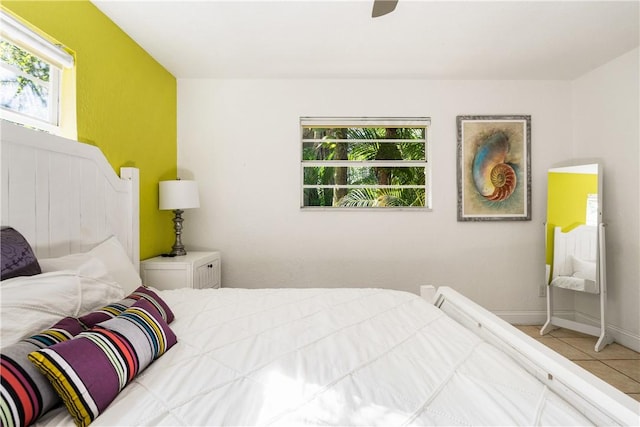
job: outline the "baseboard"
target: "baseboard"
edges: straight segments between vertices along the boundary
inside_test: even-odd
[[[616,326],[611,325],[607,325],[607,333],[612,337],[615,342],[635,351],[640,353],[640,336]],[[599,319],[591,316],[586,315],[583,313],[576,312],[575,315],[576,320],[589,324],[595,325],[599,325]]]
[[[546,311],[493,311],[494,314],[511,324],[516,325],[543,325],[547,319],[547,315]],[[556,311],[555,313],[562,316],[568,316],[572,315],[572,311]]]
[[[511,324],[516,325],[543,325],[547,317],[546,311],[493,311],[494,314]],[[616,326],[608,325],[607,331],[615,342],[635,351],[640,353],[640,336]],[[561,311],[554,311],[554,315],[571,319],[596,326],[599,324],[599,319],[577,312],[570,310],[563,310]]]
[[[607,330],[611,335],[613,337],[614,341],[624,346],[637,352],[640,352],[640,336],[634,334],[620,328],[613,326],[609,326]]]

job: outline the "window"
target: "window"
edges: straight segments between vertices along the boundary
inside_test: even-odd
[[[300,119],[301,133],[301,174],[302,178],[301,207],[306,208],[431,208],[431,191],[428,141],[430,118],[312,118],[304,117]]]
[[[63,49],[42,37],[2,10],[0,14],[2,29],[0,44],[0,114],[2,118],[15,122],[61,135],[61,91],[64,71],[73,66],[73,57]]]

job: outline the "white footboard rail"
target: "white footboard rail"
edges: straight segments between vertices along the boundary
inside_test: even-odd
[[[422,286],[421,295],[459,323],[471,330],[486,341],[499,348],[515,360],[551,390],[566,400],[597,425],[622,425],[631,426],[640,424],[640,403],[585,370],[537,341],[449,287],[439,287],[436,293],[432,286]]]

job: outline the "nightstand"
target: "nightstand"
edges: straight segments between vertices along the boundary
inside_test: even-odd
[[[197,252],[193,251],[184,256],[168,257],[159,256],[145,260],[140,263],[141,276],[143,284],[163,290],[182,288],[194,288],[198,289],[211,288],[219,288],[221,283],[221,257],[220,252]]]

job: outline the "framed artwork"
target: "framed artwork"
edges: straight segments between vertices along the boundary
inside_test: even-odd
[[[475,115],[473,116],[457,116],[457,187],[458,221],[531,220],[531,180],[530,159],[531,115]]]

